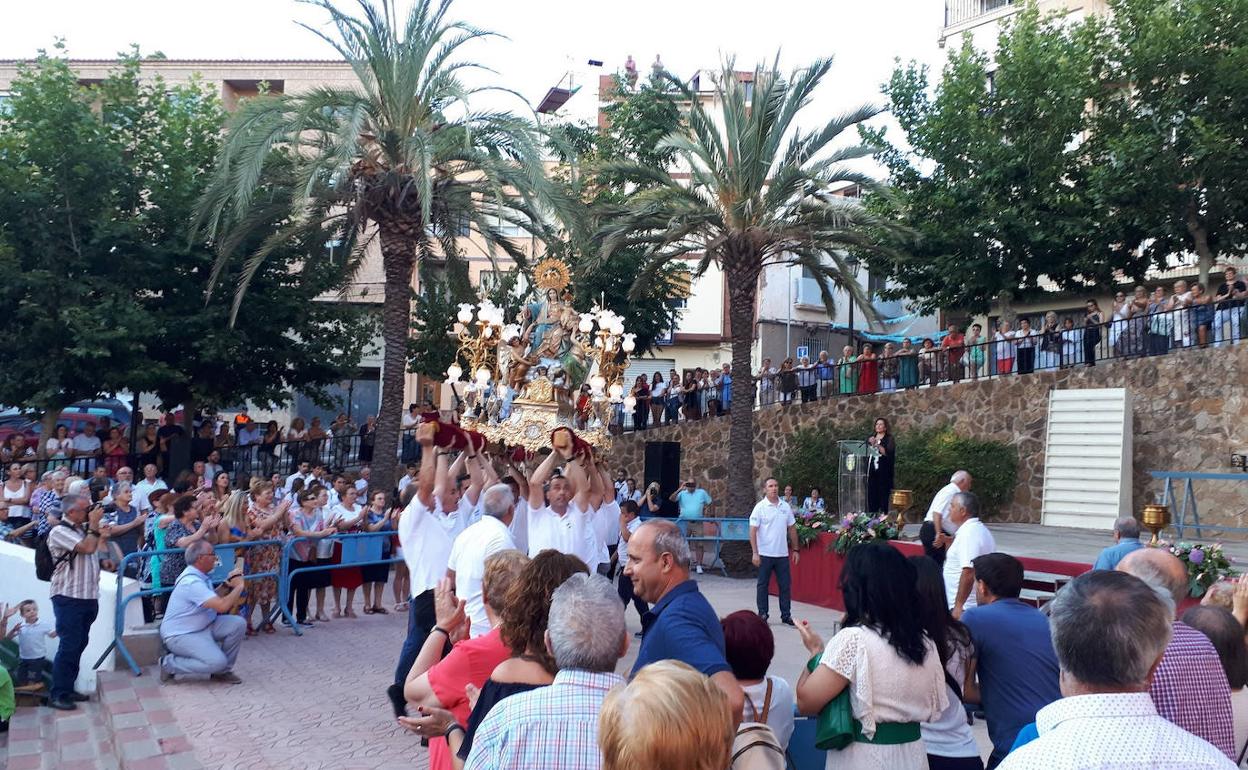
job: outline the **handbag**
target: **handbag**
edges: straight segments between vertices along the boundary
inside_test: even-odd
[[[816,717],[815,744],[817,748],[824,750],[840,750],[852,743],[858,730],[853,716],[849,687],[846,687],[835,697],[824,706]],[[816,654],[808,661],[807,668],[811,673],[817,669],[822,655]]]

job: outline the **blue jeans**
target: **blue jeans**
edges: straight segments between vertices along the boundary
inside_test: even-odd
[[[780,614],[783,620],[791,617],[791,569],[788,557],[776,557],[760,556],[756,589],[756,598],[759,615],[768,615],[769,601],[769,584],[771,574],[775,574],[778,586]]]
[[[53,662],[52,687],[50,695],[53,700],[68,699],[74,692],[74,684],[79,673],[81,657],[88,643],[90,627],[97,617],[99,605],[97,599],[78,599],[55,594],[51,598],[55,619],[56,632],[59,638],[59,646]]]
[[[394,683],[401,686],[406,682],[408,674],[436,621],[433,589],[428,589],[412,599],[409,604],[407,634],[395,672]]]

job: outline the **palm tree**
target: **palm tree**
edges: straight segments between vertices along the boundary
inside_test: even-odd
[[[358,268],[360,251],[376,236],[384,268],[382,393],[375,448],[377,458],[396,458],[411,314],[411,282],[418,260],[453,260],[459,257],[457,238],[472,230],[494,255],[496,248],[517,259],[523,254],[498,231],[500,224],[534,217],[532,195],[543,187],[542,147],[529,122],[507,113],[472,111],[467,101],[476,91],[460,81],[462,71],[480,66],[458,58],[464,44],[493,34],[446,17],[451,0],[418,0],[400,25],[390,0],[358,0],[359,16],[343,13],[329,0],[306,0],[329,13],[330,32],[307,28],[331,44],[350,65],[359,82],[354,88],[320,87],[301,94],[262,96],[248,100],[230,120],[214,176],[200,207],[201,226],[219,236],[220,260],[233,259],[234,223],[247,223],[249,211],[271,204],[259,190],[276,157],[294,167],[288,226],[274,232],[260,249],[249,256],[249,267],[257,267],[273,246],[311,227],[334,227],[353,240],[348,270]],[[379,489],[392,488],[396,464],[380,461],[372,478]],[[235,295],[236,306],[242,299],[252,270],[245,272]]]
[[[749,510],[755,496],[753,473],[753,422],[754,380],[750,367],[759,277],[769,265],[800,265],[817,278],[825,305],[832,312],[834,286],[848,290],[869,312],[871,306],[851,274],[847,261],[848,253],[889,253],[887,242],[897,230],[873,216],[856,200],[834,194],[836,189],[852,184],[878,191],[875,181],[849,168],[847,162],[871,155],[871,148],[859,143],[837,144],[846,130],[878,115],[878,108],[864,106],[837,117],[812,132],[796,129],[795,120],[832,64],[824,58],[783,78],[776,65],[754,69],[751,96],[728,60],[715,80],[715,100],[720,114],[714,117],[693,92],[681,86],[691,105],[683,127],[661,140],[660,146],[674,149],[689,178],[678,180],[670,170],[638,166],[616,169],[646,183],[607,225],[599,258],[607,259],[614,251],[644,242],[650,249],[650,259],[637,278],[634,290],[644,285],[654,271],[675,260],[699,259],[693,274],[702,275],[713,262],[719,265],[727,285],[732,356],[732,402],[728,456],[728,509],[733,516]]]

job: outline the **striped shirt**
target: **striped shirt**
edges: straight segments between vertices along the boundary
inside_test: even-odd
[[[1149,692],[1160,716],[1217,747],[1231,759],[1235,760],[1234,721],[1228,681],[1215,648],[1204,634],[1181,622],[1175,621],[1171,639],[1156,670]]]
[[[578,670],[563,670],[558,673],[550,686],[514,695],[500,702],[487,714],[476,734],[465,770],[494,770],[498,768],[549,768],[557,756],[559,770],[598,770],[603,762],[597,741],[598,717],[602,702],[609,690],[625,681],[615,673],[595,673]]]
[[[66,557],[77,545],[85,539],[85,531],[66,524],[54,526],[48,536],[47,544],[54,563],[58,563],[51,579],[50,595],[89,600],[98,599],[100,570],[99,561],[94,554],[76,553]]]

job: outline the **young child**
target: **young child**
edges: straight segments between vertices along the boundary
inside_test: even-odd
[[[36,601],[29,599],[21,602],[14,608],[6,608],[4,615],[4,624],[16,612],[20,612],[22,620],[6,633],[6,639],[18,638],[20,662],[16,674],[16,686],[41,683],[43,679],[43,675],[48,666],[46,639],[56,637],[56,632],[50,624],[40,621],[38,615],[38,606]]]

